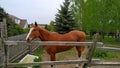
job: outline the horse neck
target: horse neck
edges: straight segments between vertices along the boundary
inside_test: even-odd
[[[48,41],[48,40],[50,33],[49,31],[43,28],[39,27],[40,37],[39,38],[43,41]]]

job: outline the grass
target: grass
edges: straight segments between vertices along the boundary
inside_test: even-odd
[[[33,55],[39,56],[44,53],[44,48],[40,48],[40,49],[34,52]]]
[[[104,40],[103,38],[103,43],[107,44],[109,44],[105,46],[113,47],[120,48],[120,42],[115,40],[117,39],[113,37],[109,37],[105,36]]]
[[[104,60],[109,60],[114,58],[118,58],[119,55],[120,57],[120,54],[117,52],[110,52],[102,50],[96,50],[94,53],[94,57],[96,58],[100,58]],[[120,48],[120,42],[116,41],[116,38],[114,37],[108,36],[110,37],[106,36],[105,36],[103,40],[102,38],[102,41],[105,45],[107,47],[111,47]]]
[[[74,58],[77,57],[78,57],[76,48],[73,48],[67,51],[61,52],[57,54],[57,58],[55,59],[59,60],[72,60],[73,58],[74,56]],[[67,58],[68,59],[66,59],[66,58]]]
[[[94,58],[99,58],[105,60],[109,60],[114,58],[118,58],[119,54],[114,52],[110,52],[101,50],[96,50],[94,53]]]

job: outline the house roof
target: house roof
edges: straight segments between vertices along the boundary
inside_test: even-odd
[[[19,25],[20,23],[20,26],[24,28],[25,24],[26,26],[27,20],[25,19],[21,19]]]
[[[27,19],[21,19],[13,15],[9,14],[9,18],[10,16],[14,21],[16,19],[20,21],[18,22],[14,22],[16,23],[22,27],[23,28],[25,28],[27,23]]]
[[[16,19],[21,20],[21,19],[13,15],[9,14],[9,15],[12,19]]]

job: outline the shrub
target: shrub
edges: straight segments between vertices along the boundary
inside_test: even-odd
[[[97,49],[94,53],[94,57],[100,58],[104,58],[107,57],[107,52],[98,50]]]
[[[34,62],[38,62],[42,61],[41,57],[37,58],[36,59],[35,57]],[[34,66],[31,68],[40,68],[40,66]]]
[[[96,50],[94,53],[94,57],[97,58],[107,59],[116,58],[117,56],[117,54],[115,53],[104,51],[100,50]]]

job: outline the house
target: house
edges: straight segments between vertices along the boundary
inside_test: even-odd
[[[28,28],[28,23],[26,19],[21,19],[13,15],[9,14],[9,18],[10,17],[14,20],[16,24],[20,25],[23,29]]]
[[[26,29],[24,28],[28,28],[28,24],[26,19],[21,19],[19,24],[22,28]]]

